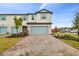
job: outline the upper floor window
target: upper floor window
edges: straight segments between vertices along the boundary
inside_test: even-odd
[[[27,16],[22,16],[23,18],[23,20],[27,20]]]
[[[6,16],[0,15],[0,20],[4,21],[5,19],[6,21]]]
[[[2,18],[2,20],[5,20],[5,18]]]
[[[45,19],[45,16],[43,16],[42,19]]]
[[[23,18],[23,20],[26,20],[26,18]]]
[[[41,14],[41,19],[47,19],[47,14]]]
[[[34,15],[32,15],[32,20],[34,20]]]

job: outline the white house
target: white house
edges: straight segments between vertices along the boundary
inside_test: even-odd
[[[21,32],[27,32],[28,30],[28,34],[51,34],[51,23],[52,25],[51,18],[52,12],[45,9],[43,9],[34,13],[22,14],[0,14],[0,34],[4,34],[8,33],[13,34],[11,33],[16,33],[15,23],[14,22],[14,16],[18,17],[16,16],[21,17],[23,18],[23,19]]]

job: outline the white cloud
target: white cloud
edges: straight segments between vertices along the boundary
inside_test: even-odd
[[[49,3],[43,3],[38,10],[40,10],[47,6]]]

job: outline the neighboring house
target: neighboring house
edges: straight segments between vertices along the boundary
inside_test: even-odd
[[[64,28],[60,28],[60,32],[64,32],[62,33],[66,32],[70,32],[71,28],[72,27],[62,27]]]
[[[0,14],[0,34],[4,34],[8,33],[13,34],[11,33],[16,33],[16,30],[14,20],[14,16],[18,17],[22,17],[23,19],[21,32],[27,32],[28,30],[28,34],[51,34],[51,23],[52,25],[51,18],[52,12],[45,9],[41,9],[43,10],[38,11],[35,13],[21,14]]]
[[[76,29],[72,29],[72,27],[65,27],[67,28],[63,27],[65,28],[60,28],[60,32],[64,32],[62,33],[66,32],[73,33],[77,33],[79,31]]]
[[[79,31],[77,29],[73,29],[69,32],[73,33],[77,33]]]

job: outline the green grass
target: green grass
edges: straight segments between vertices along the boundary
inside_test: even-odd
[[[79,42],[72,40],[66,40],[62,39],[63,42],[66,43],[79,50]]]
[[[19,41],[22,39],[20,38],[0,38],[0,54],[4,52],[6,50],[10,48],[14,45]]]

